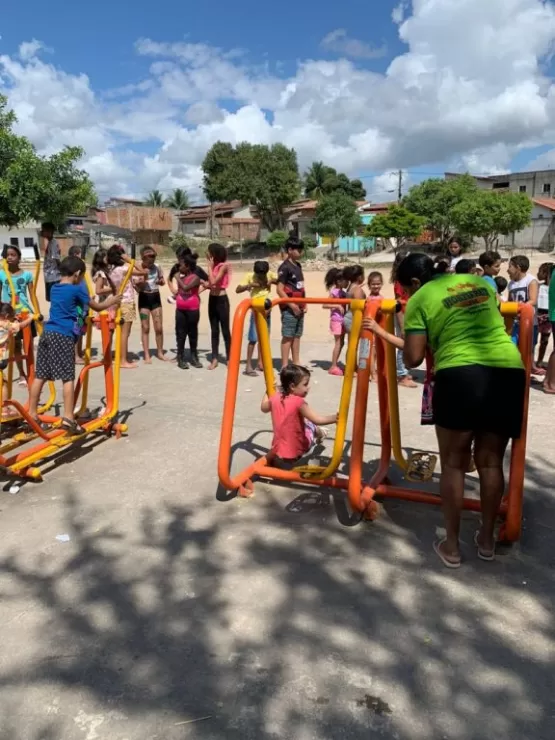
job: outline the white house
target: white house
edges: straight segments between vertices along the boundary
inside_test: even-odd
[[[39,222],[29,222],[12,228],[0,225],[0,251],[6,245],[13,245],[19,247],[24,258],[35,259],[32,250],[26,252],[25,248],[31,248],[35,245],[39,245],[40,241],[39,237],[41,225]]]

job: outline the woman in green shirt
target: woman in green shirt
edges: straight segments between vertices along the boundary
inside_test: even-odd
[[[482,277],[468,274],[445,274],[446,267],[442,262],[435,266],[427,255],[412,253],[398,267],[398,279],[411,297],[406,306],[404,360],[408,368],[418,367],[424,359],[427,346],[432,350],[435,370],[433,409],[441,461],[440,489],[447,536],[434,544],[435,551],[448,568],[460,567],[459,530],[463,503],[465,476],[469,464],[473,439],[474,457],[480,480],[482,523],[475,537],[479,558],[493,561],[495,552],[494,525],[504,490],[503,459],[509,439],[520,437],[523,414],[526,383],[525,372],[519,351],[508,335],[498,307],[495,292]]]

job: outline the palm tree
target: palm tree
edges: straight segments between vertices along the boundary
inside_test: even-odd
[[[166,201],[165,205],[169,208],[177,210],[186,210],[189,206],[189,199],[187,193],[182,189],[176,188],[170,198]]]
[[[304,178],[305,192],[306,197],[318,200],[324,195],[329,193],[333,188],[331,181],[336,178],[336,171],[320,162],[313,162],[310,168],[305,174]]]
[[[155,189],[149,193],[148,197],[145,203],[147,206],[158,207],[162,207],[164,204],[164,199],[162,193],[158,190]]]

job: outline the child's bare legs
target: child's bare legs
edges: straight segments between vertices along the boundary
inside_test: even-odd
[[[153,309],[151,313],[153,326],[154,328],[157,353],[158,359],[164,361],[170,358],[166,358],[163,346],[164,339],[163,332],[163,314],[162,307],[158,307]]]
[[[246,364],[245,373],[249,375],[255,374],[256,372],[253,366],[253,360],[254,350],[257,344],[249,341],[247,346],[246,359]],[[260,349],[259,351],[259,358],[260,356]],[[260,358],[259,361],[260,364]]]
[[[144,362],[147,364],[151,364],[151,359],[149,346],[150,326],[150,318],[151,314],[150,310],[141,307],[139,314],[141,325],[141,339],[144,357]],[[127,355],[122,353],[123,358],[127,359]]]
[[[538,349],[537,367],[541,366],[544,360],[548,345],[549,341],[549,334],[540,333],[540,337],[539,350]]]
[[[76,364],[83,365],[84,363],[83,336],[81,335],[79,337],[75,347],[75,360]]]
[[[297,365],[300,364],[300,343],[301,337],[295,337],[292,342],[291,349],[292,359],[292,363]]]
[[[289,355],[292,350],[294,339],[290,337],[282,337],[281,344],[281,364],[282,368],[287,366],[289,363]]]
[[[344,344],[344,335],[334,335],[334,347],[332,353],[330,372],[338,368],[338,363]]]
[[[551,394],[555,394],[555,348],[551,354],[548,362],[546,374],[543,388],[544,392]]]
[[[47,380],[35,378],[32,383],[30,388],[28,412],[32,419],[37,419],[38,413],[38,406],[41,392],[46,381]]]
[[[126,322],[122,325],[121,332],[121,368],[132,369],[137,367],[137,363],[129,360],[128,349],[129,338],[132,327],[132,322]]]
[[[74,408],[75,404],[74,399],[74,381],[72,380],[63,383],[63,404],[64,406],[63,417],[69,421],[74,421]]]

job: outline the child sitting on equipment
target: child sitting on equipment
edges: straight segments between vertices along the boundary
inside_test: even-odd
[[[320,427],[337,423],[338,414],[320,416],[309,407],[305,400],[309,390],[310,372],[307,368],[299,365],[289,364],[280,371],[281,390],[270,397],[265,393],[260,409],[264,413],[271,413],[274,435],[268,459],[269,465],[277,458],[285,462],[293,462],[306,455],[315,444],[321,442],[327,434]]]
[[[90,299],[86,285],[82,282],[86,269],[85,263],[78,257],[66,257],[60,264],[61,281],[51,286],[51,300],[50,318],[45,324],[38,346],[36,368],[36,376],[31,386],[29,400],[29,416],[41,426],[38,420],[37,410],[40,394],[46,381],[62,380],[63,386],[64,415],[61,424],[61,429],[71,434],[83,434],[85,430],[74,420],[75,343],[81,328],[78,324],[78,315],[87,316],[89,306],[95,311],[101,311],[121,302],[121,296],[110,296],[103,303]]]
[[[344,344],[345,337],[344,318],[344,306],[332,304],[324,304],[323,308],[330,311],[330,332],[334,339],[334,347],[332,353],[331,366],[327,373],[334,376],[343,376],[343,370],[339,367],[338,363]],[[344,275],[344,271],[333,266],[326,274],[325,279],[325,286],[328,291],[329,297],[333,299],[341,299],[346,298],[346,291],[347,281]]]
[[[270,270],[269,263],[263,260],[256,260],[253,266],[253,272],[247,273],[244,278],[236,288],[236,294],[248,291],[252,298],[262,298],[266,299],[270,297],[272,285],[276,285],[278,277],[276,273]],[[254,311],[251,310],[248,334],[248,343],[246,357],[246,362],[245,375],[249,376],[256,377],[257,373],[253,365],[253,360],[254,350],[258,341]],[[271,311],[266,311],[265,316],[269,332],[270,326]],[[262,358],[259,346],[259,352],[258,367],[262,371]]]
[[[0,306],[0,370],[6,369],[9,349],[9,340],[12,335],[17,335],[20,330],[31,324],[33,320],[32,316],[24,320],[20,321],[16,320],[15,315],[15,311],[10,303],[5,303]]]

